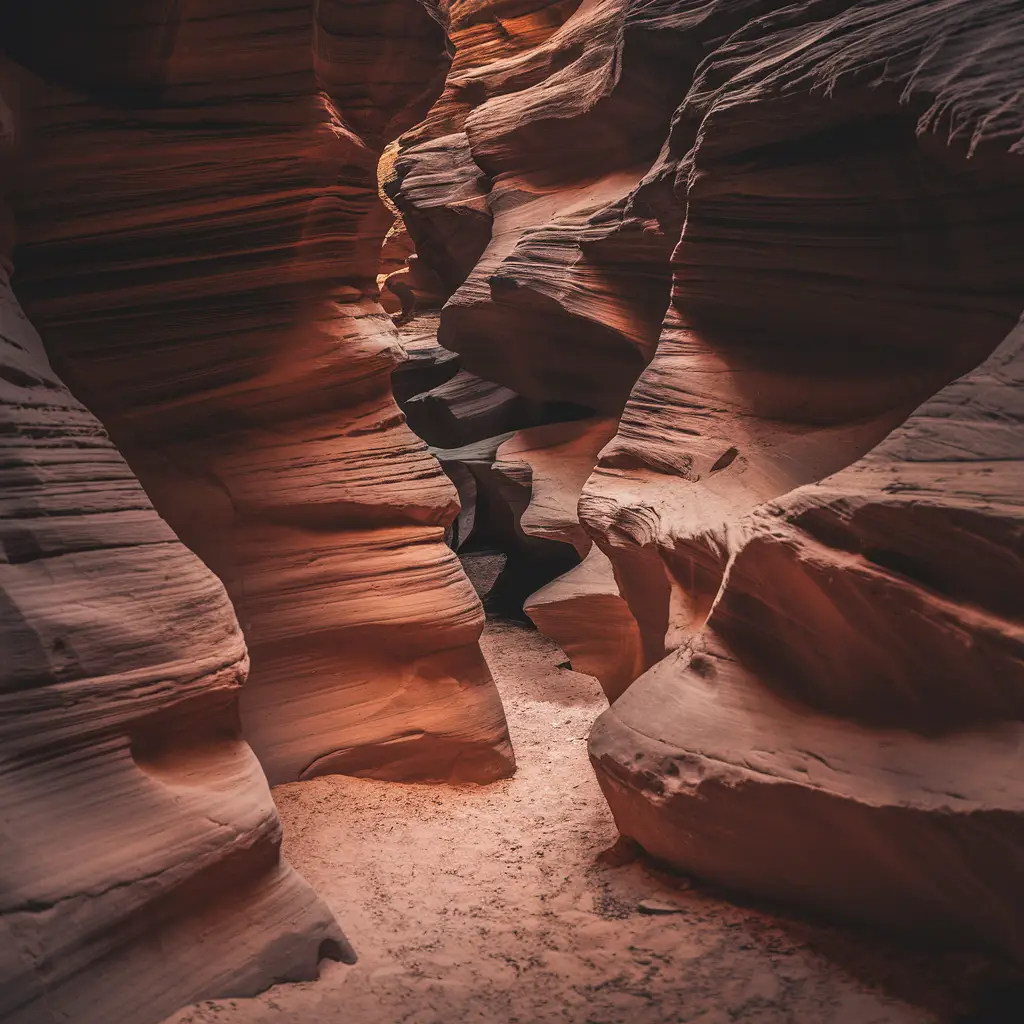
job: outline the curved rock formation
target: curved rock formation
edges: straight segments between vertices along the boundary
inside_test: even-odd
[[[764,501],[855,461],[939,387],[976,364],[1004,337],[1021,310],[1021,277],[1012,259],[1019,205],[1014,172],[977,156],[964,162],[953,137],[948,153],[937,148],[938,109],[955,98],[930,95],[928,66],[909,84],[889,60],[884,23],[925,52],[943,30],[913,5],[855,4],[819,39],[828,4],[754,23],[707,62],[675,119],[673,135],[698,139],[675,173],[688,222],[673,257],[674,292],[656,358],[642,376],[587,491],[585,517],[619,567],[619,580],[644,630],[648,665],[664,656],[706,612],[721,580],[723,561],[698,538]],[[946,13],[978,28],[983,46],[989,25],[975,7],[951,4]],[[866,87],[883,61],[894,81]],[[860,29],[866,37],[854,46],[849,37]]]
[[[437,340],[459,353],[464,383],[488,377],[503,386],[475,384],[478,395],[502,396],[506,416],[491,415],[492,430],[509,430],[546,422],[584,417],[594,409],[617,416],[633,381],[653,350],[668,291],[668,258],[674,230],[665,230],[649,206],[625,212],[625,200],[660,144],[658,129],[649,128],[660,117],[667,129],[672,88],[662,73],[671,60],[661,52],[647,81],[660,98],[656,110],[643,109],[633,128],[647,132],[641,153],[614,143],[570,169],[563,158],[572,149],[532,135],[533,125],[572,130],[583,94],[595,102],[603,89],[615,91],[615,66],[623,51],[625,7],[612,3],[491,3],[451,4],[448,27],[457,51],[445,92],[422,123],[402,137],[383,183],[399,209],[417,253],[408,277],[442,282],[442,297],[451,297],[441,315]],[[617,691],[637,673],[632,642],[636,628],[617,593],[609,564],[596,555],[561,586],[545,590],[534,606],[555,635]],[[492,485],[516,506],[504,515],[516,520],[526,507],[532,470],[526,464],[516,480],[473,461],[469,471],[455,470],[456,452],[446,460],[466,500]],[[622,613],[622,641],[609,648],[602,638],[592,660],[586,651],[592,640],[572,641],[572,623],[596,601],[601,610]],[[619,99],[594,119],[595,137],[610,136],[612,122],[624,116]],[[527,525],[514,527],[511,547],[520,555],[537,547]],[[499,150],[506,132],[509,167],[497,156],[483,158],[481,144]],[[662,212],[678,234],[678,211],[664,203]],[[469,419],[450,401],[445,410],[460,426]],[[572,521],[577,494],[564,490],[563,502]],[[410,421],[419,432],[430,427],[410,405]],[[573,546],[583,555],[591,545],[578,529]],[[655,35],[631,24],[628,32],[651,43]],[[577,492],[601,445],[587,454]],[[543,160],[543,168],[525,165],[528,140],[532,155]],[[630,89],[642,78],[630,64]],[[582,74],[590,90],[579,91]]]
[[[591,755],[620,827],[654,854],[715,882],[834,914],[1024,958],[1024,779],[1019,752],[1024,741],[1024,621],[1020,598],[1024,436],[1020,395],[1024,380],[1024,327],[980,369],[943,390],[865,458],[844,471],[760,508],[730,529],[731,558],[713,610],[702,633],[642,676],[598,723],[591,736]]]
[[[376,302],[375,274],[389,215],[376,194],[376,165],[384,144],[418,116],[440,89],[448,61],[445,36],[433,9],[414,0],[207,4],[197,0],[182,4],[92,4],[88,19],[54,17],[62,3],[5,6],[12,56],[30,70],[20,76],[27,135],[25,173],[16,197],[20,233],[19,292],[69,387],[96,413],[172,528],[223,579],[246,634],[253,668],[241,700],[244,729],[273,783],[333,770],[389,778],[491,780],[514,768],[502,708],[476,641],[484,620],[480,603],[442,537],[457,508],[455,491],[401,417],[388,380],[403,353],[394,327]],[[91,48],[65,62],[71,34],[82,31]],[[120,65],[124,40],[131,40],[131,66]]]
[[[528,597],[523,608],[538,628],[561,644],[575,669],[596,676],[613,701],[641,671],[638,625],[619,593],[610,562],[581,526],[577,513],[578,498],[595,465],[599,452],[615,433],[617,422],[614,418],[596,418],[574,422],[556,423],[518,432],[498,448],[494,472],[519,483],[523,493],[518,511],[518,527],[522,535],[573,547],[581,563]]]
[[[643,670],[642,644],[638,625],[628,605],[621,596],[611,562],[601,549],[594,545],[581,564],[531,594],[524,603],[524,610],[540,631],[555,640],[566,653],[574,670],[592,675],[598,679],[610,701],[617,699]]]
[[[329,916],[279,858],[276,818],[233,709],[246,653],[223,592],[154,513],[132,470],[172,528],[225,582],[254,656],[240,719],[273,781],[337,771],[388,778],[491,780],[513,769],[501,707],[478,646],[482,607],[451,551],[481,522],[523,556],[556,551],[582,563],[529,598],[526,608],[615,701],[592,733],[592,758],[622,831],[691,874],[754,895],[1024,959],[1024,783],[1018,762],[1024,713],[1020,333],[1003,342],[1024,308],[1023,15],[1019,0],[291,0],[0,2],[6,96],[21,114],[22,175],[7,185],[21,228],[18,289],[64,380],[106,427],[133,471],[55,376],[6,290],[2,390],[8,454],[0,577],[13,656],[3,666],[13,885],[4,914],[2,1013],[23,1024],[97,1005],[96,1020],[135,1020],[201,994],[250,991],[271,977],[307,974],[319,953],[348,954]],[[405,408],[446,465],[464,503],[395,404],[391,375]],[[143,968],[153,984],[127,1005],[118,979]],[[78,847],[42,843],[56,820],[75,830]],[[401,215],[379,264],[389,217],[378,182]],[[377,271],[406,338],[377,304]],[[175,956],[154,965],[149,928]],[[227,906],[242,907],[259,927],[243,933]]]
[[[583,516],[611,558],[643,635],[645,660],[653,666],[597,724],[591,753],[621,828],[656,854],[708,880],[850,918],[1024,956],[1020,876],[1024,781],[1013,767],[1024,703],[1019,599],[1003,597],[1022,582],[1014,549],[1022,485],[1002,429],[1015,415],[1016,374],[985,369],[944,391],[866,458],[809,490],[792,490],[854,462],[942,384],[978,363],[1005,336],[1024,306],[1020,237],[1024,215],[1014,157],[1024,123],[1007,117],[1016,84],[990,50],[993,44],[1024,45],[1024,20],[1002,5],[859,3],[838,14],[821,4],[750,25],[705,64],[677,118],[676,132],[697,123],[696,144],[680,166],[688,219],[673,258],[673,297],[656,358],[642,376],[583,500]]]
[[[238,695],[249,665],[244,641],[224,588],[163,522],[97,420],[66,389],[48,364],[40,339],[10,291],[10,216],[4,206],[0,286],[0,738],[2,893],[0,897],[0,1017],[8,1024],[143,1024],[158,1021],[187,1002],[217,996],[253,994],[277,980],[313,979],[321,956],[352,960],[351,950],[328,910],[280,855],[281,828],[263,772],[239,730]],[[4,143],[16,137],[10,110],[0,99]],[[0,154],[7,179],[9,152]]]
[[[595,0],[561,7],[546,29],[482,47],[454,63],[444,95],[424,122],[401,139],[387,186],[406,224],[419,266],[447,286],[437,337],[467,371],[535,400],[573,402],[620,420],[579,500],[579,520],[597,546],[581,565],[528,600],[529,613],[618,697],[591,741],[595,765],[622,828],[662,858],[712,881],[840,915],[1020,955],[1021,779],[1009,761],[1021,722],[1019,507],[1024,499],[1010,432],[1017,429],[1015,343],[972,374],[1012,329],[1024,307],[1021,78],[1024,14],[1013,0],[741,0]],[[503,24],[501,3],[473,5],[475,23]]]

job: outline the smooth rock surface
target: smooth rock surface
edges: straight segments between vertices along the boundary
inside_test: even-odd
[[[40,339],[10,290],[8,251],[0,271],[0,859],[0,1017],[8,1024],[148,1024],[194,999],[255,994],[277,980],[315,979],[321,957],[352,960],[354,954],[327,908],[280,854],[281,826],[262,769],[239,729],[238,699],[249,665],[243,637],[223,586],[157,515],[137,480],[96,419],[71,395],[49,365]]]
[[[939,390],[999,346],[1024,306],[1020,146],[1024,133],[1016,65],[996,53],[1024,43],[1023,12],[1009,4],[865,3],[796,7],[736,35],[703,66],[676,120],[700,125],[676,181],[684,184],[688,219],[673,257],[673,294],[657,354],[639,381],[581,502],[582,517],[612,561],[643,636],[647,670],[597,723],[590,752],[621,829],[653,853],[701,878],[811,910],[1024,958],[1021,907],[1024,792],[1019,770],[1024,684],[1019,523],[1024,487],[1019,467],[1019,333],[979,369]]]
[[[436,336],[466,371],[539,402],[575,402],[617,423],[576,503],[544,497],[543,478],[522,517],[600,552],[526,601],[531,616],[618,699],[594,731],[593,760],[622,830],[671,863],[749,893],[1020,957],[1020,794],[1012,757],[1021,720],[1021,574],[1018,513],[1024,493],[1013,436],[1019,432],[1016,340],[978,370],[1010,333],[1024,308],[1024,109],[1020,106],[1024,13],[1014,0],[742,0],[596,0],[550,9],[544,29],[528,4],[522,33],[468,47],[427,118],[400,140],[388,186],[422,262],[449,289]],[[775,785],[776,766],[747,779],[766,756],[818,780]],[[502,24],[501,3],[474,4],[474,24]]]
[[[450,57],[437,9],[413,0],[337,2],[235,0],[177,5],[100,4],[87,30],[92,49],[65,66],[61,54],[78,16],[47,31],[46,18],[7,6],[12,56],[23,63],[19,99],[26,123],[24,168],[15,197],[21,235],[19,290],[71,389],[98,415],[170,526],[224,581],[246,635],[253,666],[242,700],[243,728],[273,782],[335,770],[405,778],[491,780],[514,769],[502,710],[476,642],[484,620],[480,602],[442,538],[458,507],[454,490],[402,418],[388,384],[403,351],[393,325],[376,301],[375,276],[390,215],[378,198],[376,164],[385,144],[423,113],[440,90]],[[124,70],[114,58],[127,30],[142,64]]]

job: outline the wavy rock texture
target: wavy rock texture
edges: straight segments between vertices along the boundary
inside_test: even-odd
[[[585,79],[590,100],[611,84],[622,49],[623,11],[621,3],[453,3],[446,9],[456,53],[445,91],[422,123],[402,137],[382,181],[400,212],[416,253],[400,286],[405,316],[438,299],[449,298],[438,323],[437,340],[460,355],[461,377],[407,406],[412,425],[430,439],[442,407],[463,429],[480,424],[472,437],[448,427],[445,445],[479,439],[489,425],[492,433],[588,416],[596,409],[615,416],[655,344],[669,285],[667,260],[673,238],[649,209],[627,217],[621,207],[643,170],[643,155],[611,135],[625,114],[620,103],[592,119],[593,132],[610,143],[600,152],[588,152],[585,165],[566,166],[565,158],[591,128],[574,129],[578,87]],[[540,614],[578,662],[595,642],[600,649],[588,663],[618,689],[636,674],[631,645],[636,628],[617,591],[609,564],[594,554],[582,576],[544,594]],[[456,451],[442,458],[466,502],[488,494],[490,509],[474,519],[506,539],[518,562],[538,547],[529,528],[517,523],[527,504],[531,467],[511,476],[482,463],[475,445],[471,460],[460,467]],[[650,88],[659,95],[653,109],[630,112],[633,134],[647,130],[642,149],[656,155],[661,137],[651,123],[669,124],[671,84],[658,80],[671,59],[657,53]],[[624,640],[608,650],[604,637],[571,642],[571,631],[555,624],[564,615],[572,623],[595,601],[621,618]],[[575,131],[556,159],[547,134]],[[591,544],[578,529],[571,545],[583,556]],[[561,500],[573,522],[576,497],[567,488]],[[527,143],[545,169],[524,166]],[[596,447],[573,485],[578,491],[596,456]],[[668,203],[663,211],[678,234],[679,213]],[[508,170],[500,166],[502,144],[512,152]],[[428,407],[438,410],[430,423],[421,415]],[[414,280],[434,283],[403,291]],[[497,154],[485,159],[481,146],[490,146]],[[631,65],[633,87],[644,89]],[[608,284],[618,274],[626,288]],[[646,43],[656,36],[641,28]],[[424,320],[420,314],[402,333]],[[512,521],[511,530],[494,523]]]
[[[1024,785],[1013,765],[1021,718],[1020,601],[1005,601],[1006,576],[1021,581],[1014,508],[1024,497],[1014,451],[992,438],[985,420],[1014,418],[1019,384],[1014,374],[984,370],[942,392],[869,456],[813,489],[791,491],[854,462],[942,384],[978,363],[1008,333],[1024,304],[1019,238],[1023,215],[1007,101],[1018,88],[990,47],[1024,44],[1024,22],[1005,5],[860,3],[839,14],[822,3],[749,26],[705,64],[676,121],[698,123],[695,146],[680,166],[688,218],[673,260],[673,295],[657,355],[642,377],[584,498],[584,517],[611,559],[643,635],[645,660],[654,665],[600,721],[592,737],[592,756],[622,829],[655,853],[706,879],[850,918],[1024,956],[1020,876]],[[1001,568],[982,585],[986,557]],[[777,507],[761,503],[792,491]]]
[[[1003,338],[1021,309],[1020,274],[1005,253],[1015,247],[1015,173],[978,155],[966,163],[955,145],[942,151],[933,132],[937,109],[953,99],[927,93],[927,68],[921,70],[920,95],[914,99],[891,61],[892,86],[873,82],[894,32],[927,51],[943,30],[915,5],[857,4],[837,18],[834,5],[814,4],[750,25],[706,63],[674,121],[672,148],[681,149],[680,138],[697,140],[676,169],[677,190],[687,209],[687,226],[673,256],[673,296],[655,360],[642,376],[585,497],[585,518],[617,565],[618,579],[643,631],[646,663],[654,664],[700,624],[720,585],[724,557],[699,540],[707,531],[790,489],[850,464],[938,387],[978,362]],[[947,3],[945,13],[977,27],[984,43],[988,24],[975,7]],[[831,16],[832,36],[816,39]],[[848,40],[857,30],[865,34],[858,47]]]
[[[320,957],[352,960],[352,952],[326,907],[280,855],[281,828],[263,772],[239,729],[238,696],[249,664],[242,633],[223,587],[162,521],[99,423],[61,384],[9,286],[11,232],[5,230],[0,283],[0,762],[3,877],[0,899],[0,1017],[8,1024],[147,1024],[196,999],[255,993],[277,980],[314,978]],[[5,142],[15,137],[9,109],[0,100]]]
[[[458,509],[454,490],[403,420],[390,392],[389,374],[403,356],[397,333],[375,300],[380,246],[390,218],[376,194],[376,163],[385,144],[417,117],[440,89],[449,57],[436,12],[413,0],[261,3],[256,0],[195,3],[103,3],[59,20],[63,2],[4,9],[11,55],[23,65],[21,99],[28,128],[25,175],[16,197],[21,235],[19,292],[70,388],[97,414],[172,528],[223,579],[246,634],[253,668],[241,700],[244,731],[274,783],[334,771],[388,778],[485,781],[510,773],[513,763],[500,703],[477,643],[484,619],[479,601],[442,536]]]
[[[575,411],[572,406],[540,402],[525,398],[517,392],[460,369],[452,378],[436,387],[411,397],[403,406],[408,423],[417,433],[431,444],[441,447],[458,447],[521,428],[539,425]]]
[[[716,882],[832,914],[1024,957],[1024,777],[1020,757],[1024,736],[1024,625],[1020,597],[1022,535],[1024,332],[1021,328],[977,371],[940,392],[870,454],[849,468],[758,509],[718,540],[732,551],[724,583],[702,634],[644,674],[599,721],[591,736],[591,755],[620,827],[654,853]]]
[[[401,340],[406,358],[396,366],[391,375],[392,390],[396,400],[403,408],[411,397],[428,392],[452,379],[458,372],[458,357],[437,344],[436,338],[438,314],[427,314],[416,318],[415,323],[401,330]]]
[[[407,233],[418,260],[410,270],[414,280],[427,276],[443,301],[459,287],[489,242],[492,218],[486,197],[491,183],[471,155],[464,126],[469,113],[487,98],[487,86],[481,79],[494,64],[542,45],[580,4],[580,0],[441,0],[440,6],[455,53],[444,91],[423,120],[401,139],[382,169],[381,184],[401,212],[401,233]]]
[[[457,353],[467,381],[475,374],[502,386],[506,400],[544,402],[540,415],[547,421],[581,417],[586,410],[617,418],[632,386],[655,351],[671,282],[670,252],[682,226],[684,209],[672,193],[675,162],[665,143],[673,113],[701,57],[713,42],[771,4],[691,5],[587,1],[581,4],[452,4],[447,15],[456,53],[445,91],[423,123],[403,136],[382,180],[416,247],[415,275],[433,274],[450,296],[440,316],[436,339]],[[622,600],[609,563],[596,554],[574,576],[545,591],[535,605],[549,629],[617,693],[637,675],[636,626]],[[582,611],[599,609],[616,641],[610,646],[593,632],[572,639]]]
[[[1024,305],[1021,67],[1024,15],[1013,0],[595,1],[569,5],[522,5],[523,32],[459,49],[460,15],[476,26],[505,26],[505,4],[447,10],[458,52],[444,93],[424,122],[401,139],[385,186],[402,215],[421,273],[445,284],[437,341],[457,353],[463,370],[539,402],[572,402],[620,422],[582,492],[578,518],[596,546],[580,566],[527,601],[532,616],[619,698],[594,730],[592,757],[622,830],[668,861],[716,883],[860,920],[1020,955],[1021,784],[1011,762],[1021,719],[1019,509],[1024,496],[1012,431],[1019,431],[1015,342],[973,373],[1011,331]],[[546,500],[538,487],[535,515],[544,519]]]

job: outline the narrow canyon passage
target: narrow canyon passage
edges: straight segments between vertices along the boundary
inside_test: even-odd
[[[485,786],[409,785],[333,775],[278,787],[274,793],[285,827],[285,853],[339,916],[360,957],[355,967],[324,962],[321,981],[275,987],[256,999],[209,1001],[176,1014],[167,1024],[412,1024],[571,1022],[575,1024],[652,1024],[692,1021],[702,1024],[930,1024],[961,1019],[957,1007],[968,1005],[974,963],[961,958],[914,956],[874,938],[777,919],[700,892],[681,890],[655,868],[636,861],[612,868],[596,859],[618,836],[586,754],[586,735],[606,701],[593,678],[558,667],[563,654],[543,636],[517,623],[500,620],[489,622],[482,645],[506,707],[519,768],[515,777]]]
[[[1024,54],[1024,0],[32,0],[0,0],[0,1024],[658,1024],[1020,1024],[1024,1019]]]

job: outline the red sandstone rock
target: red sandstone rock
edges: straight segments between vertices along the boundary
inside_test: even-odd
[[[620,593],[611,563],[600,549],[594,546],[579,565],[529,596],[524,605],[524,610],[540,631],[554,639],[566,653],[574,670],[596,676],[611,702],[617,699],[641,672],[643,667],[640,636],[636,620]]]
[[[553,424],[516,433],[508,432],[454,449],[431,449],[458,490],[461,510],[449,542],[463,553],[463,559],[479,553],[492,566],[495,549],[503,553],[501,572],[482,588],[481,577],[473,580],[478,590],[485,593],[487,607],[500,614],[521,614],[525,597],[578,562],[579,554],[562,528],[571,526],[565,514],[557,525],[552,521],[549,529],[527,529],[522,518],[529,512],[532,490],[536,482],[528,462],[522,456],[532,445],[524,439],[539,432],[548,438],[544,445],[551,455],[553,440],[567,433],[573,437],[586,436],[590,423],[586,421]],[[576,521],[577,539],[585,543]],[[558,484],[548,487],[552,497]],[[508,445],[509,459],[502,457]],[[549,459],[551,469],[558,459]]]
[[[432,454],[436,457],[458,491],[460,511],[453,528],[450,540],[453,547],[458,550],[471,538],[478,523],[490,542],[499,541],[511,549],[518,546],[516,517],[511,508],[513,503],[525,504],[529,499],[517,487],[512,495],[505,481],[492,472],[498,449],[503,442],[514,435],[509,432],[451,449],[431,449]]]
[[[1020,619],[1022,503],[1024,328],[1018,328],[982,367],[943,389],[862,460],[836,474],[759,508],[732,528],[725,580],[703,633],[643,675],[599,722],[591,736],[591,753],[618,824],[650,851],[707,880],[836,915],[1023,957],[1024,784],[1019,755],[1024,714],[1024,634]]]
[[[1018,154],[1024,133],[1010,65],[992,51],[1024,45],[1024,19],[1008,4],[862,2],[837,13],[824,3],[749,26],[705,64],[676,122],[694,125],[695,146],[681,165],[688,219],[674,257],[673,296],[657,355],[640,380],[581,504],[584,519],[614,563],[652,665],[594,728],[591,754],[621,828],[655,854],[702,878],[835,915],[1023,956],[1021,888],[1024,785],[1014,764],[1024,694],[1016,536],[1024,483],[1018,470],[1018,340],[1009,341],[986,366],[925,401],[938,388],[979,361],[1008,333],[1024,304]],[[925,404],[878,448],[864,455],[924,400]]]
[[[499,447],[494,470],[507,479],[518,480],[523,491],[517,520],[522,535],[573,546],[582,563],[530,595],[523,608],[540,630],[561,644],[575,669],[596,676],[612,701],[641,671],[639,636],[636,622],[620,595],[611,564],[580,526],[577,509],[580,493],[596,462],[598,453],[616,429],[616,419],[601,418],[552,424],[518,432]]]
[[[245,724],[275,779],[338,771],[395,777],[488,779],[511,768],[502,716],[477,646],[481,607],[441,538],[457,513],[453,491],[403,421],[387,383],[403,356],[398,334],[377,305],[377,255],[389,216],[376,197],[378,154],[427,107],[447,60],[441,21],[457,51],[442,97],[401,140],[380,180],[402,218],[383,268],[415,357],[406,372],[449,431],[442,456],[463,497],[459,540],[485,512],[521,547],[566,542],[586,561],[529,599],[528,609],[617,700],[592,735],[593,761],[622,830],[666,861],[743,892],[1021,957],[1021,650],[1019,337],[972,373],[1014,325],[1023,305],[1020,66],[1024,27],[1018,0],[471,0],[340,3],[255,5],[104,4],[101,8],[0,4],[0,26],[15,60],[30,137],[28,172],[15,196],[23,228],[22,289],[69,383],[101,417],[169,521],[226,581],[254,651],[253,683],[243,696]],[[600,413],[599,440],[570,424],[505,438],[521,408]],[[171,735],[167,727],[136,742],[136,762],[157,776]],[[35,389],[19,357],[7,383]],[[421,311],[443,304],[436,330]]]
[[[0,277],[0,778],[0,844],[4,882],[0,902],[0,1017],[8,1024],[144,1024],[161,1020],[186,1002],[210,997],[253,994],[277,980],[315,978],[320,957],[352,959],[352,952],[326,907],[280,855],[281,828],[263,772],[239,728],[238,696],[249,665],[243,638],[224,588],[157,515],[138,482],[95,418],[66,389],[49,365],[39,338],[10,291],[8,237]]]
[[[410,398],[430,391],[451,380],[458,373],[458,356],[440,346],[436,342],[437,315],[428,313],[418,316],[412,324],[403,327],[400,332],[401,342],[405,355],[405,360],[396,366],[391,375],[392,391],[397,402],[404,408]]]
[[[580,491],[591,473],[599,451],[615,432],[616,420],[606,418],[591,419],[548,424],[519,431],[497,448],[495,470],[507,479],[519,481],[529,492],[529,505],[520,514],[520,528],[525,535],[571,545],[582,559],[591,548],[591,541],[580,525],[576,508]]]
[[[544,404],[527,399],[510,389],[478,377],[464,370],[459,370],[452,378],[428,391],[413,396],[404,403],[407,420],[417,434],[436,447],[456,448],[482,441],[490,437],[542,422],[553,413]]]
[[[389,187],[422,260],[451,290],[437,334],[467,371],[535,400],[574,402],[622,420],[583,492],[579,516],[601,552],[529,600],[530,613],[616,694],[647,668],[601,720],[591,743],[596,766],[622,829],[665,860],[735,888],[866,921],[1020,954],[1021,783],[1011,763],[1021,716],[1017,453],[999,431],[1019,431],[1013,351],[959,382],[1006,337],[1024,306],[1021,184],[1024,131],[1018,70],[1024,20],[1013,0],[811,0],[807,3],[599,0],[558,8],[554,26],[500,45],[489,40],[453,66],[445,92],[425,121],[401,140]],[[607,649],[587,646],[597,620]]]
[[[414,1],[261,4],[240,0],[210,9],[199,3],[129,15],[129,5],[107,4],[88,29],[92,54],[64,67],[60,48],[34,14],[15,14],[13,57],[66,85],[59,87],[25,72],[20,83],[27,127],[26,170],[16,198],[22,241],[19,288],[69,386],[96,412],[172,528],[224,581],[246,634],[253,668],[242,698],[243,727],[273,783],[327,770],[405,778],[488,780],[510,773],[513,763],[500,704],[476,641],[484,620],[479,601],[442,538],[457,509],[454,490],[402,419],[388,380],[403,354],[394,326],[375,301],[375,275],[389,215],[376,196],[376,162],[385,143],[426,109],[447,66],[446,39],[433,11]],[[129,22],[153,61],[129,74],[106,57]],[[97,86],[132,85],[114,97]]]

